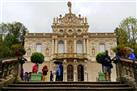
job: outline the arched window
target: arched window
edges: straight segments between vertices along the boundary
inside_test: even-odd
[[[77,75],[78,78],[78,81],[84,81],[84,66],[80,64],[80,65],[77,66],[78,77]]]
[[[42,44],[41,43],[37,43],[36,46],[36,52],[42,52]]]
[[[58,43],[58,53],[64,53],[64,41],[60,40]]]
[[[74,71],[74,69],[72,65],[70,63],[67,67],[67,81],[73,81],[74,77],[73,79],[74,75],[73,77]]]
[[[76,52],[79,53],[83,53],[83,44],[81,40],[78,40],[76,46]]]

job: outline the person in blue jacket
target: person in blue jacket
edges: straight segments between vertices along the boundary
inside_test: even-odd
[[[131,60],[135,61],[136,59],[136,57],[134,53],[133,52],[129,54],[128,58]]]

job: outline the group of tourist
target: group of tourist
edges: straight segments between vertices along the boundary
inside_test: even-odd
[[[121,62],[120,61],[120,57],[119,52],[117,52],[115,57],[111,59],[109,55],[108,56],[108,52],[106,49],[105,53],[104,60],[102,64],[103,66],[103,72],[105,75],[105,79],[108,81],[112,80],[111,79],[111,69],[113,68],[112,61],[115,63]],[[128,55],[128,59],[135,61],[136,59],[136,57],[134,53],[132,52]]]

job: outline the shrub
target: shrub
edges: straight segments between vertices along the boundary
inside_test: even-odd
[[[96,56],[96,61],[101,64],[103,64],[104,59],[105,55],[105,52],[100,52],[102,53],[98,53]]]
[[[44,57],[42,53],[34,52],[33,54],[32,52],[31,58],[31,62],[38,64],[40,64],[44,62]]]

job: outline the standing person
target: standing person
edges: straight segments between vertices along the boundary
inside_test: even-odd
[[[23,80],[27,81],[28,79],[28,72],[25,72],[25,78],[24,76],[25,79]]]
[[[50,81],[53,81],[53,74],[51,70],[50,73]]]
[[[57,64],[56,69],[56,81],[60,81],[61,72],[60,68],[60,64]]]
[[[46,77],[48,70],[48,69],[47,65],[45,65],[42,70],[43,80],[46,81],[47,81],[47,77]]]
[[[113,68],[112,61],[109,55],[108,56],[108,51],[106,49],[105,53],[104,62],[103,64],[104,68],[105,77],[107,81],[111,81],[111,69]]]
[[[32,67],[32,71],[33,73],[37,73],[38,69],[36,64]]]
[[[27,81],[30,81],[31,79],[31,72],[28,73],[28,77]]]

